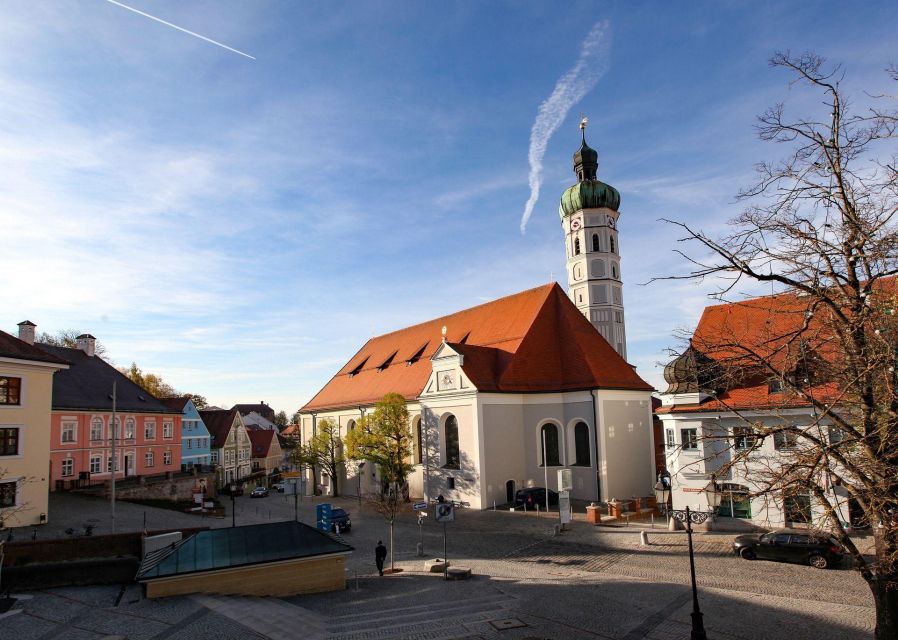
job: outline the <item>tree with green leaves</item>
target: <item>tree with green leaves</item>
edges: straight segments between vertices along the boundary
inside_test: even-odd
[[[288,421],[287,416],[285,411],[281,410],[282,411],[277,412],[275,416],[274,422],[278,427],[282,428],[288,425]]]
[[[296,448],[294,452],[294,461],[315,468],[319,468],[328,473],[332,480],[333,492],[334,497],[339,495],[339,487],[338,480],[340,468],[345,462],[343,441],[340,435],[339,425],[331,419],[322,419],[317,425],[316,433],[311,437],[307,443]]]
[[[413,449],[413,438],[409,422],[409,416],[405,399],[397,393],[388,393],[376,405],[373,413],[359,420],[355,429],[346,435],[347,458],[358,461],[366,461],[377,465],[384,485],[383,490],[368,497],[369,501],[388,523],[390,528],[391,571],[395,571],[393,538],[395,520],[405,500],[405,487],[407,478],[413,467],[410,463]]]

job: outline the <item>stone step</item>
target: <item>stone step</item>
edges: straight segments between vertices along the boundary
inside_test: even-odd
[[[374,640],[398,638],[413,638],[417,640],[450,640],[456,638],[469,638],[473,633],[463,625],[494,619],[501,612],[495,611],[464,616],[463,619],[435,619],[424,622],[412,622],[401,620],[395,620],[392,624],[381,622],[367,626],[365,629],[352,632],[335,632],[328,636],[328,640]]]
[[[413,611],[405,612],[398,610],[375,612],[348,622],[341,617],[333,621],[329,631],[334,634],[351,634],[372,629],[386,629],[420,624],[442,626],[448,621],[469,622],[503,617],[507,617],[507,610],[513,602],[507,600],[502,602],[484,602],[470,601],[441,605],[429,605],[424,608],[414,606]]]
[[[390,608],[380,609],[376,611],[342,615],[338,617],[341,622],[349,622],[356,619],[366,619],[372,616],[378,616],[391,613],[411,613],[417,611],[432,611],[436,605],[432,603],[427,604]],[[497,593],[497,594],[488,595],[466,598],[458,598],[447,604],[441,605],[441,609],[446,610],[456,606],[464,606],[474,603],[483,605],[487,605],[491,603],[501,603],[512,602],[516,599],[512,596]]]
[[[324,640],[326,636],[324,619],[317,614],[274,598],[235,596],[215,596],[198,594],[191,597],[197,602],[221,615],[225,616],[246,627],[272,640],[294,640],[300,630],[304,640]]]

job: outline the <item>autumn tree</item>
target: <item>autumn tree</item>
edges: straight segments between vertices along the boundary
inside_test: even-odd
[[[294,451],[293,457],[295,462],[315,468],[319,468],[327,472],[332,480],[333,496],[339,496],[339,489],[338,480],[340,468],[345,463],[343,441],[340,435],[339,425],[331,419],[322,419],[317,425],[316,433],[309,440],[306,444],[298,446]]]
[[[159,375],[148,372],[143,372],[133,361],[131,365],[128,369],[121,370],[130,380],[142,388],[153,396],[159,398],[180,396],[184,395],[162,379]]]
[[[53,334],[43,332],[36,337],[36,343],[60,347],[77,348],[77,337],[85,332],[75,329],[62,329]],[[95,354],[105,360],[108,360],[107,350],[104,345],[97,341],[95,343]]]
[[[369,501],[390,526],[390,537],[391,570],[395,572],[393,536],[395,520],[405,501],[406,485],[407,478],[412,469],[411,460],[413,438],[405,399],[397,393],[388,393],[375,406],[373,413],[359,420],[355,428],[346,435],[347,458],[357,461],[366,461],[377,465],[384,485],[383,490],[368,497]]]
[[[895,142],[898,114],[893,96],[864,95],[865,109],[854,110],[842,84],[844,72],[813,53],[794,56],[787,52],[773,56],[771,66],[790,72],[793,85],[806,89],[817,99],[821,113],[804,117],[791,115],[781,103],[761,114],[757,127],[760,138],[787,149],[782,160],[757,164],[757,182],[739,195],[746,207],[721,237],[713,237],[683,222],[672,222],[684,232],[683,240],[698,248],[686,255],[692,266],[690,272],[675,277],[720,283],[713,296],[725,301],[746,283],[765,283],[783,293],[779,313],[791,314],[788,322],[766,315],[766,338],[749,344],[720,335],[706,344],[694,341],[691,347],[708,355],[714,364],[704,370],[710,394],[759,374],[782,385],[784,402],[797,399],[814,410],[813,425],[742,418],[752,438],[717,473],[754,461],[753,495],[776,499],[796,493],[810,494],[825,512],[827,524],[844,546],[872,592],[876,610],[876,639],[898,638],[898,336],[896,275],[898,271],[898,167]],[[861,509],[875,536],[876,556],[871,562],[854,543],[845,524],[827,498],[834,486],[843,487]],[[760,460],[757,444],[769,438],[790,444],[776,459]],[[898,81],[894,66],[888,73]]]

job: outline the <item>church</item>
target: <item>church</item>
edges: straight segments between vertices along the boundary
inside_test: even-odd
[[[408,403],[414,447],[409,494],[431,500],[439,495],[480,510],[513,501],[517,489],[538,486],[557,490],[557,469],[570,469],[573,483],[571,498],[603,501],[650,495],[654,481],[651,388],[627,361],[618,231],[620,193],[597,179],[598,155],[585,141],[585,124],[581,124],[582,143],[572,159],[577,182],[562,194],[559,211],[566,244],[568,292],[554,282],[370,339],[301,410],[301,440],[308,441],[323,418],[335,421],[344,437],[386,392],[400,393]],[[380,479],[374,466],[347,461],[338,479],[319,474],[313,484],[344,495],[367,494],[380,489]]]

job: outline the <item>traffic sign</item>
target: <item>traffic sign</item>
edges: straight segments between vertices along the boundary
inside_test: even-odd
[[[454,506],[450,503],[439,503],[435,505],[435,521],[445,523],[454,521]]]
[[[329,532],[331,529],[331,512],[332,506],[328,503],[321,503],[316,506],[316,528],[322,531]]]
[[[426,509],[427,505],[427,501],[422,501],[418,502],[413,503],[413,509],[417,511],[417,510],[421,510]]]

